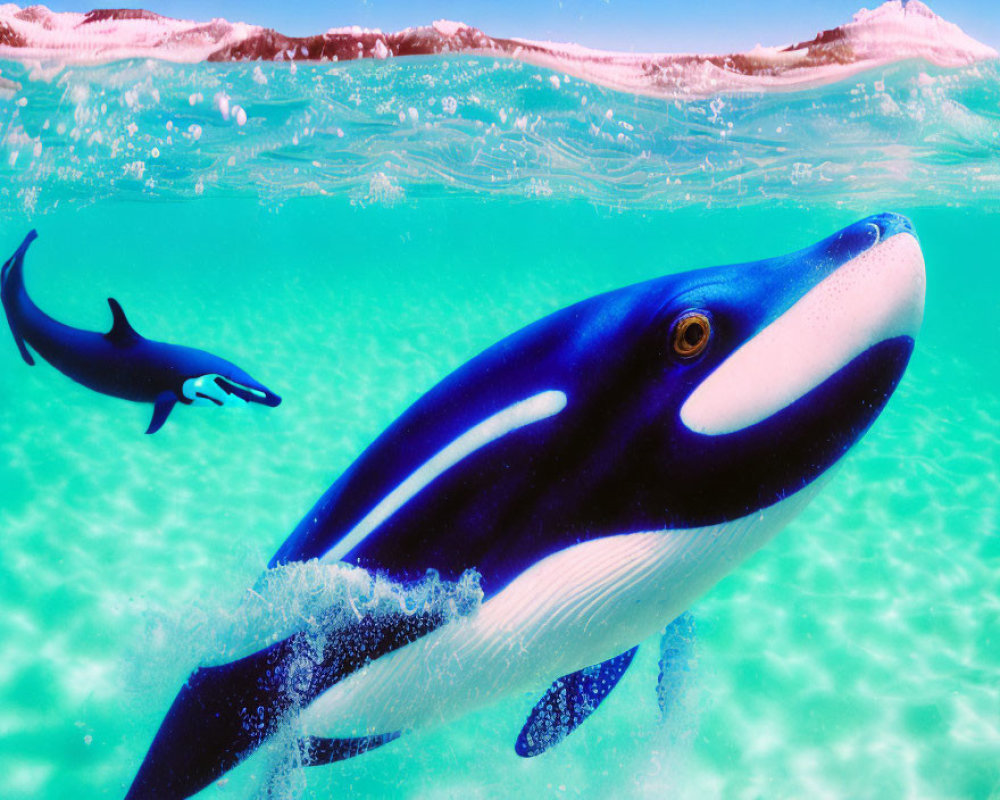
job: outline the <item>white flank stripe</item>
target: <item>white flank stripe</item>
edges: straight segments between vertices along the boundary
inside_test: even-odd
[[[698,528],[631,533],[590,540],[556,552],[531,566],[469,616],[458,619],[370,663],[327,690],[302,712],[303,731],[319,736],[348,737],[407,730],[442,723],[507,696],[527,691],[540,693],[556,678],[611,658],[654,635],[706,591],[769,540],[803,508],[826,482],[825,476],[769,507],[727,523]]]
[[[422,465],[385,497],[330,550],[321,558],[325,562],[341,560],[373,531],[440,475],[477,450],[515,430],[555,415],[564,409],[568,399],[563,391],[549,390],[522,400],[498,412],[470,429],[446,446]]]

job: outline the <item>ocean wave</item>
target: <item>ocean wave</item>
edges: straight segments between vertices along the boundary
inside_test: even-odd
[[[494,37],[464,23],[443,21],[390,33],[356,27],[332,29],[314,36],[290,37],[268,28],[221,19],[199,22],[173,19],[140,9],[95,10],[85,13],[55,13],[42,6],[0,5],[0,58],[90,64],[137,58],[151,58],[180,63],[245,61],[249,60],[339,62],[361,59],[383,59],[422,55],[463,54],[510,58],[563,73],[613,89],[664,98],[703,97],[725,92],[787,90],[837,81],[871,68],[916,58],[941,67],[955,67],[998,57],[996,52],[938,16],[918,0],[890,0],[874,10],[862,9],[849,23],[821,32],[808,41],[777,47],[757,47],[747,52],[715,55],[610,52],[569,44]]]
[[[421,60],[287,65],[266,63],[181,65],[141,59],[100,66],[45,68],[42,64],[1,63],[4,77],[22,86],[0,101],[0,208],[33,216],[69,203],[93,203],[105,198],[169,200],[246,195],[272,206],[302,196],[346,196],[359,205],[389,205],[456,193],[670,207],[786,201],[860,206],[890,203],[975,203],[1000,194],[1000,61],[944,70],[912,62],[875,69],[847,81],[792,93],[747,93],[681,101],[627,95],[545,69],[507,60],[437,56]]]
[[[654,96],[609,87],[608,71],[600,81],[576,77],[594,58],[560,61],[565,71],[509,58],[461,53],[337,62],[209,61],[223,40],[227,48],[257,40],[248,27],[218,21],[199,27],[137,11],[55,15],[42,7],[0,6],[0,41],[35,41],[14,51],[23,57],[47,41],[50,53],[75,53],[88,64],[25,57],[0,63],[0,209],[32,216],[66,204],[96,202],[106,198],[171,200],[225,196],[253,196],[269,206],[302,196],[348,196],[354,204],[386,206],[455,193],[669,207],[786,201],[870,207],[877,204],[974,203],[1000,196],[1000,59],[967,62],[987,51],[913,1],[904,7],[892,2],[787,53],[822,49],[829,64],[777,70],[712,71],[750,82],[758,89],[701,96],[693,90],[695,67],[679,69],[685,97]],[[143,57],[109,63],[111,41],[145,42],[150,52],[192,55],[191,38],[202,42],[198,64]],[[392,52],[415,52],[422,35],[466,42],[472,29],[441,24],[392,39]],[[901,55],[923,29],[926,56],[945,66],[910,60],[872,66],[882,44]],[[776,82],[791,90],[796,80],[866,68],[852,77],[779,93],[763,88]],[[341,31],[323,35],[362,43],[350,53],[377,49],[373,33]],[[80,27],[96,30],[81,41]]]

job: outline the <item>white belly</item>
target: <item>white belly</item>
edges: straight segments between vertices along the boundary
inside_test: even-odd
[[[557,552],[532,566],[477,611],[369,664],[320,695],[301,715],[303,732],[314,736],[349,737],[403,731],[448,721],[509,694],[545,687],[556,678],[618,655],[662,629],[701,595],[766,542],[806,505],[819,489],[818,480],[796,494],[750,516],[717,526],[616,535],[582,543]]]

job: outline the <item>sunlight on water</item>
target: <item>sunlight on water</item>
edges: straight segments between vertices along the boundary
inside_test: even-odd
[[[748,204],[788,198],[797,201],[852,196],[873,202],[919,202],[931,191],[943,203],[963,204],[1000,194],[996,150],[1000,145],[1000,82],[995,61],[953,71],[914,62],[891,65],[810,92],[732,95],[684,101],[637,97],[604,88],[521,63],[484,58],[439,56],[413,61],[335,65],[227,64],[176,65],[145,60],[95,67],[76,66],[50,72],[39,66],[7,65],[2,74],[26,86],[25,106],[11,105],[0,160],[8,202],[36,213],[70,201],[146,197],[172,199],[252,193],[268,204],[311,195],[346,194],[359,204],[399,202],[407,197],[469,192],[518,197],[583,197],[602,203],[647,207]]]

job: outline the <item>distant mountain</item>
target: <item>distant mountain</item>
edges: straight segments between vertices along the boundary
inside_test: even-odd
[[[463,23],[444,21],[391,33],[354,27],[333,29],[312,36],[290,37],[268,28],[220,19],[202,22],[173,19],[140,9],[95,10],[85,13],[53,12],[43,6],[0,5],[0,58],[78,63],[106,62],[134,58],[152,58],[175,62],[280,61],[348,61],[363,58],[381,59],[446,53],[484,55],[521,60],[620,90],[665,97],[702,96],[723,91],[788,89],[838,80],[854,72],[904,60],[921,59],[939,66],[959,66],[999,55],[940,17],[918,0],[891,0],[874,10],[860,10],[849,23],[821,32],[812,39],[787,46],[757,47],[747,52],[726,54],[633,54],[590,49],[577,45],[494,37]]]

